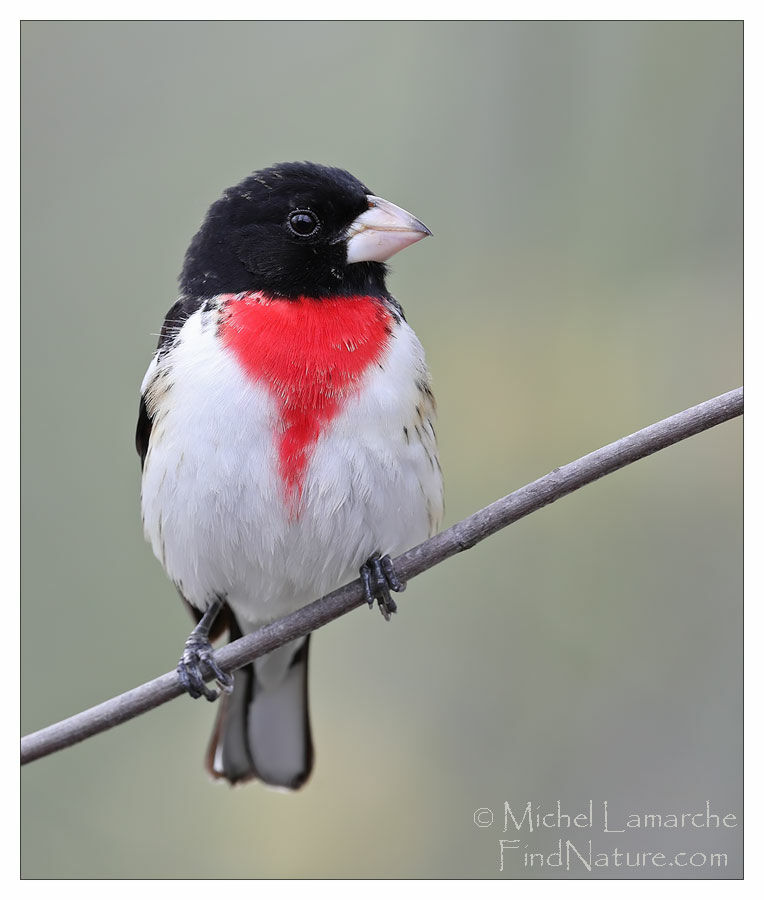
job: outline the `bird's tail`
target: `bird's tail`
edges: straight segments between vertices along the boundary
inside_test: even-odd
[[[208,751],[207,769],[216,778],[225,778],[232,784],[257,778],[269,785],[291,789],[300,788],[310,775],[313,763],[313,750],[308,705],[308,636],[283,646],[235,672],[233,692],[221,697],[218,715]],[[238,637],[236,624],[231,622],[231,639]]]

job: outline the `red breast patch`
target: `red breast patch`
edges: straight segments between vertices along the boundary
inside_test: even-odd
[[[348,398],[359,391],[364,373],[382,358],[389,342],[391,317],[379,300],[368,296],[313,299],[302,297],[296,300],[272,299],[257,293],[226,297],[220,328],[221,340],[234,354],[249,377],[266,387],[280,407],[281,429],[277,436],[280,473],[288,497],[298,501],[311,454],[323,429],[338,415]]]

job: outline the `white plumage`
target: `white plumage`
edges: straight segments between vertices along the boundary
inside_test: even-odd
[[[145,532],[154,552],[187,601],[203,611],[215,596],[224,595],[246,632],[286,614],[357,577],[359,568],[374,552],[395,556],[437,531],[443,511],[442,482],[433,427],[434,411],[431,395],[421,388],[430,384],[423,350],[413,330],[402,320],[395,325],[385,356],[363,376],[362,386],[320,435],[307,468],[297,517],[285,502],[277,460],[278,408],[267,388],[251,381],[218,337],[216,308],[196,312],[185,321],[169,351],[157,352],[141,387],[154,422],[143,472],[142,509]]]

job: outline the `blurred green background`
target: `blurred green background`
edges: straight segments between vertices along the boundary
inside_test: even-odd
[[[309,159],[348,168],[376,192],[422,217],[436,236],[393,259],[390,283],[427,350],[438,398],[448,524],[582,453],[742,383],[742,24],[732,22],[496,23],[26,22],[22,27],[23,522],[22,729],[32,731],[173,668],[191,623],[140,532],[138,460],[132,445],[138,393],[188,243],[211,201],[251,171],[280,160]],[[412,582],[393,624],[361,610],[324,629],[313,642],[311,695],[318,765],[305,790],[289,797],[254,784],[234,790],[207,780],[201,762],[215,709],[183,699],[22,770],[22,874],[27,877],[498,876],[502,806],[610,804],[611,818],[634,812],[742,811],[741,644],[741,422],[735,421],[662,452],[565,499]],[[550,854],[561,837],[593,842],[595,850],[726,851],[727,868],[601,869],[599,876],[724,877],[741,875],[742,828],[603,834],[597,823],[589,833],[523,832],[521,844]],[[522,850],[507,854],[502,877],[566,876],[523,866]],[[480,806],[495,809],[497,825],[478,829],[472,815]]]

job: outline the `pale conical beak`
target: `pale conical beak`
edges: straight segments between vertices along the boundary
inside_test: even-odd
[[[388,201],[372,195],[368,195],[369,209],[356,218],[344,236],[347,243],[347,262],[375,261],[383,262],[399,251],[433,233],[424,224],[408,212]]]

